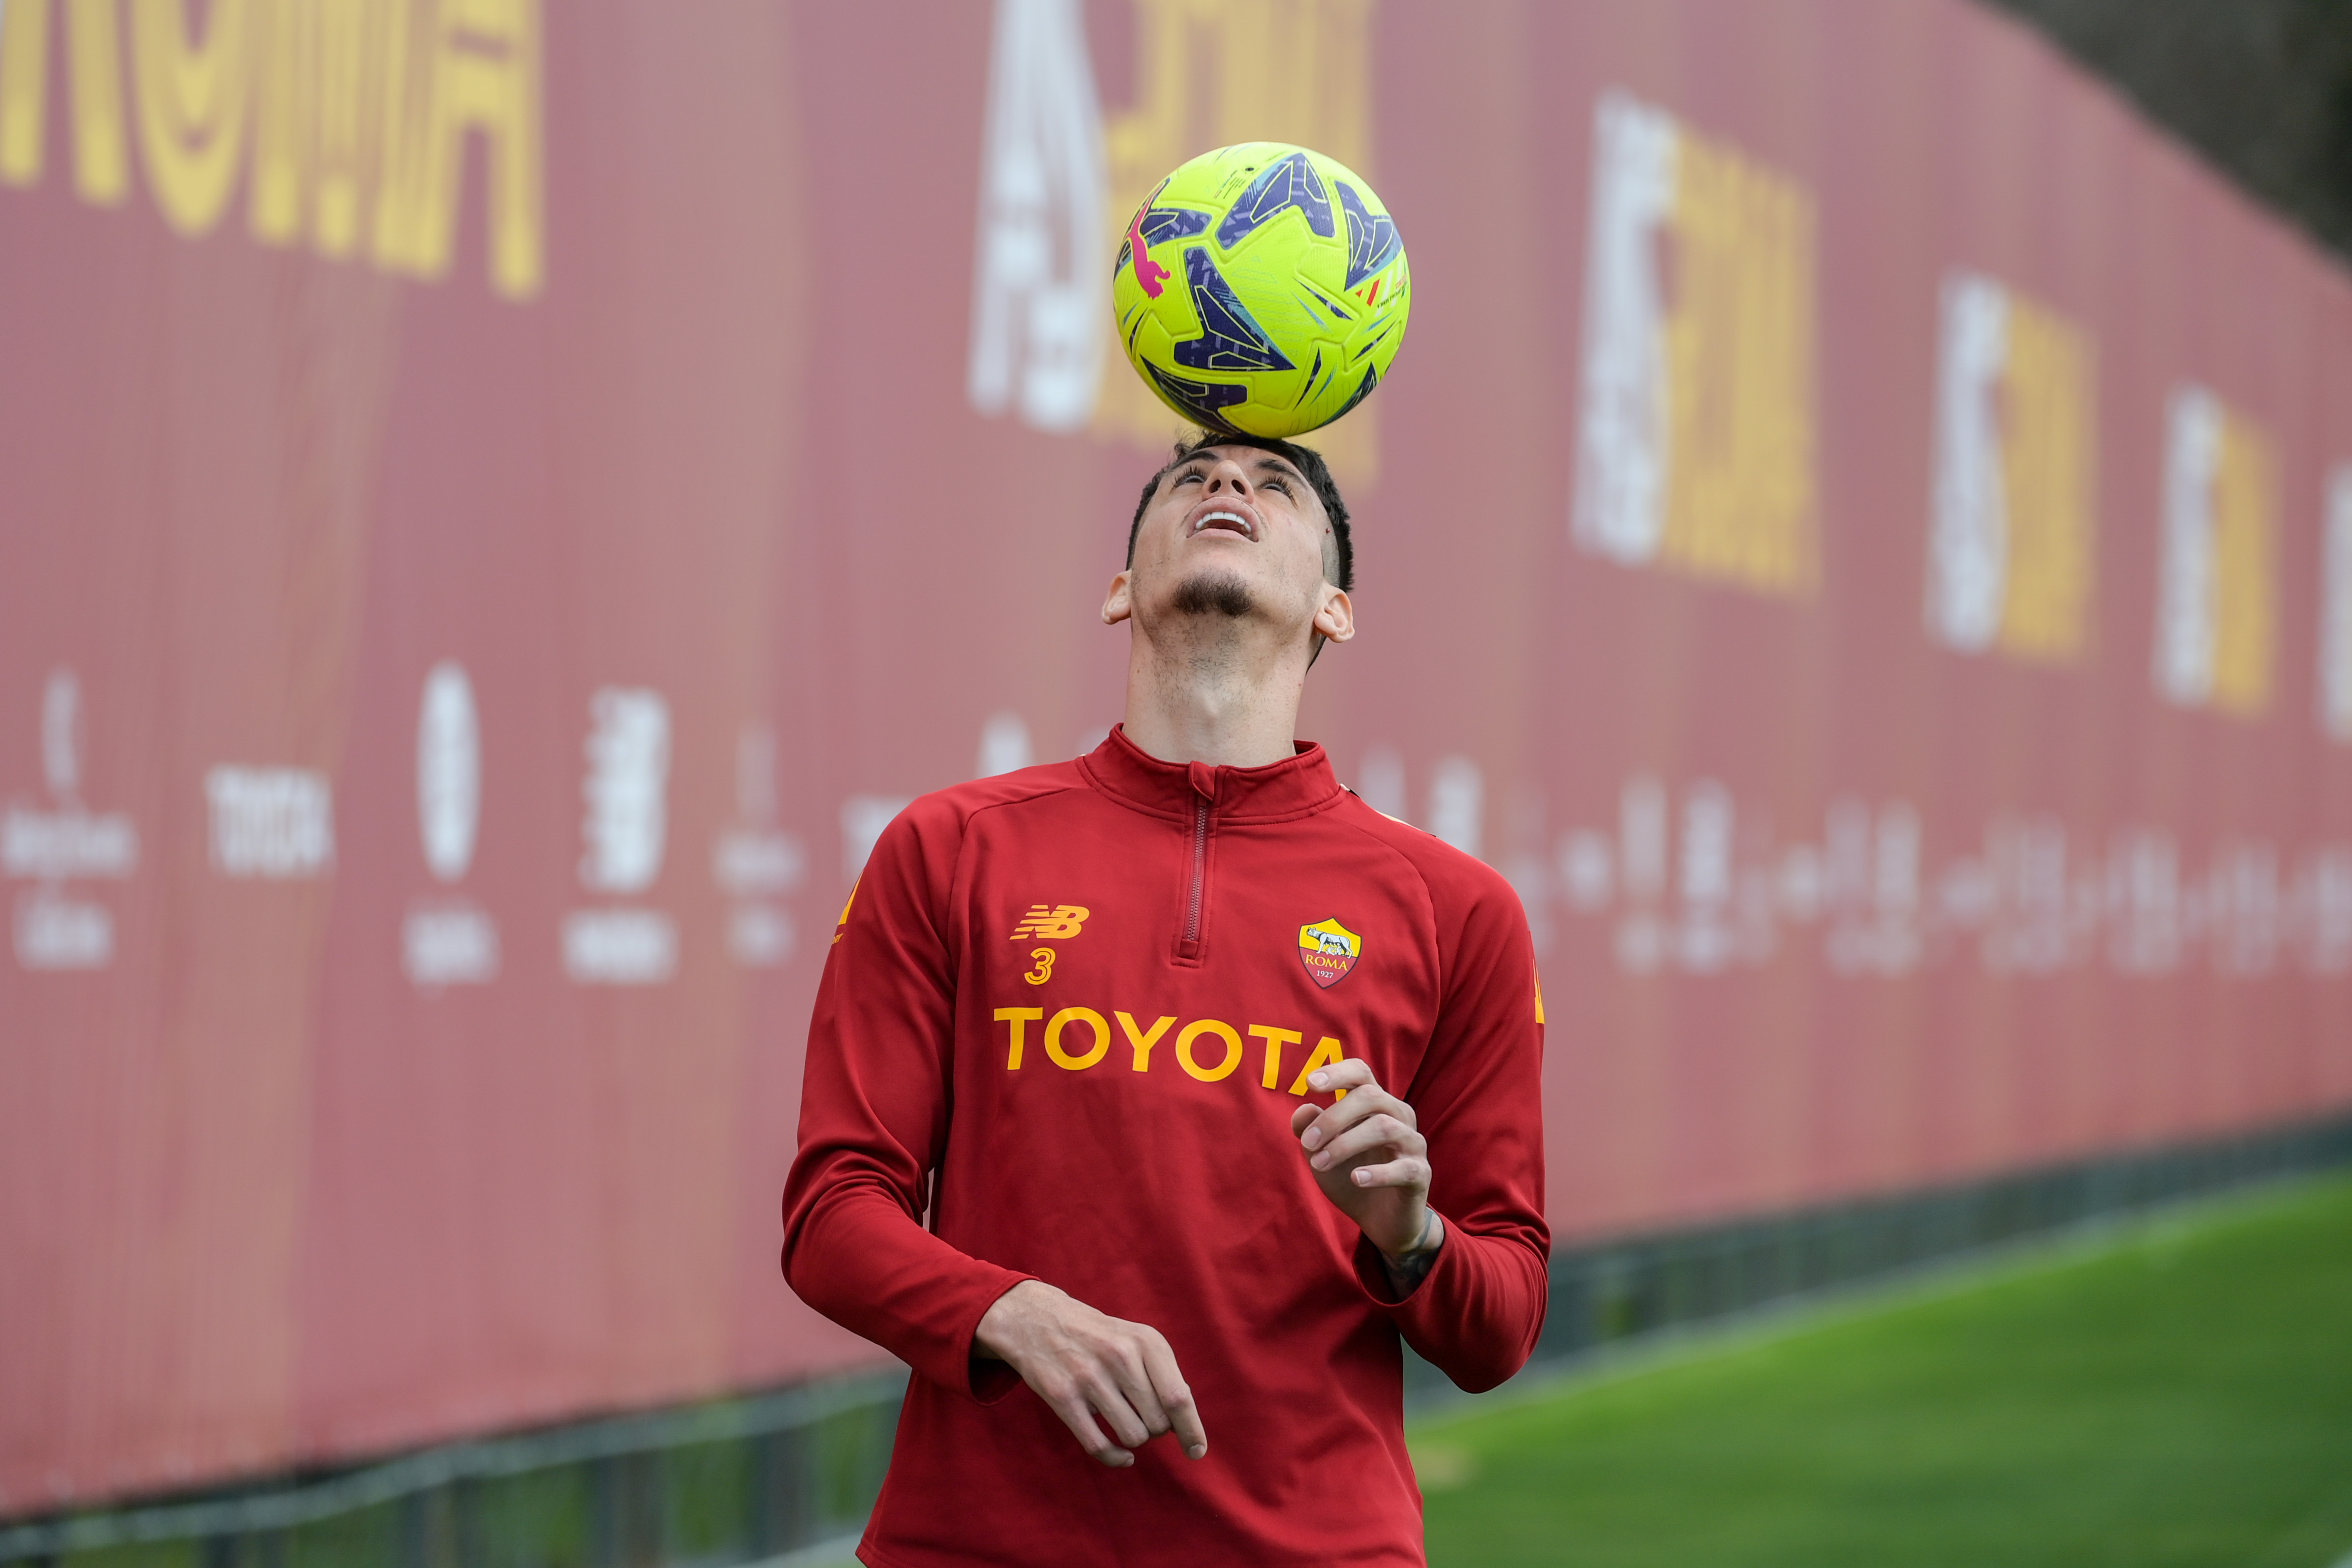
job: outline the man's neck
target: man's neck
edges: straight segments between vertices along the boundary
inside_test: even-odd
[[[1294,755],[1296,727],[1307,662],[1303,653],[1265,647],[1263,625],[1211,616],[1189,616],[1156,628],[1157,637],[1138,627],[1132,636],[1124,727],[1128,739],[1149,755],[1165,762],[1252,767],[1285,761]]]

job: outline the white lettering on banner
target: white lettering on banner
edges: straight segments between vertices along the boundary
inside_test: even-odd
[[[723,889],[740,896],[782,892],[798,885],[805,868],[805,854],[798,839],[790,834],[739,828],[721,833],[713,848],[713,876]]]
[[[331,790],[325,775],[302,769],[222,765],[209,770],[205,786],[210,807],[212,864],[224,875],[236,879],[299,879],[320,877],[333,865],[334,843]]]
[[[427,867],[441,882],[455,882],[465,876],[472,858],[478,818],[479,785],[479,745],[477,715],[471,685],[463,668],[452,661],[435,666],[426,678],[420,707],[416,764],[416,784],[420,834]]]
[[[597,690],[590,703],[593,726],[586,746],[587,774],[582,789],[586,806],[583,831],[587,847],[580,867],[581,882],[591,890],[626,893],[641,892],[656,879],[663,860],[666,829],[666,790],[669,756],[668,710],[664,698],[656,691],[607,687]]]
[[[1824,814],[1820,843],[1777,843],[1766,813],[1742,809],[1723,783],[1699,778],[1681,790],[1678,840],[1669,791],[1654,777],[1635,774],[1620,791],[1618,835],[1575,827],[1558,838],[1552,878],[1570,913],[1613,917],[1613,953],[1626,973],[1716,974],[1770,963],[1789,929],[1821,925],[1822,960],[1833,975],[1898,977],[1970,951],[1985,973],[2025,977],[2059,974],[2104,960],[2120,975],[2151,977],[2180,973],[2200,947],[2213,973],[2243,980],[2275,973],[2291,960],[2310,975],[2352,973],[2352,845],[2325,845],[2291,862],[2273,844],[2244,837],[2219,841],[2201,877],[2186,872],[2173,837],[2158,829],[2129,826],[2112,835],[2105,855],[2077,853],[2062,821],[2049,815],[1998,815],[1985,826],[1979,848],[1951,855],[1931,871],[1920,816],[1908,802],[1834,797]],[[1524,895],[1544,890],[1538,879],[1516,879]]]
[[[1612,91],[1597,106],[1584,304],[1581,406],[1573,512],[1574,534],[1587,548],[1622,563],[1644,563],[1655,556],[1663,532],[1668,435],[1667,387],[1663,303],[1654,252],[1673,205],[1676,127],[1665,114]]]
[[[1612,89],[1598,101],[1590,211],[1571,537],[1580,547],[1625,566],[1651,565],[1780,596],[1809,594],[1816,583],[1812,197],[1799,183],[1734,147],[1696,133],[1663,110]]]
[[[1997,648],[2015,657],[2051,662],[2069,661],[2086,647],[2095,557],[2091,487],[2093,469],[2090,352],[2079,330],[1989,279],[1959,272],[1943,284],[1927,572],[1927,623],[1931,637],[1958,651],[1976,653]]]
[[[2156,689],[2173,703],[2247,716],[2262,711],[2269,698],[2275,632],[2275,467],[2266,437],[2202,386],[2186,385],[2175,391],[2168,412],[2154,670]]]
[[[667,775],[670,757],[670,720],[666,699],[650,689],[599,688],[589,702],[591,728],[584,750],[582,886],[592,892],[635,894],[648,890],[659,875],[666,849]],[[565,972],[575,983],[627,985],[661,984],[675,974],[678,949],[675,922],[665,913],[642,908],[609,907],[573,910],[565,918],[561,936]]]
[[[1401,755],[1391,747],[1377,744],[1365,753],[1358,775],[1357,795],[1376,811],[1398,820],[1408,819],[1408,791],[1405,770]]]
[[[855,884],[882,832],[910,802],[908,797],[861,795],[848,797],[843,804],[840,812],[845,885]]]
[[[61,668],[51,672],[44,689],[40,721],[42,771],[52,802],[47,809],[12,805],[0,815],[0,874],[37,883],[17,898],[14,925],[15,949],[20,966],[34,971],[95,970],[110,964],[115,948],[112,913],[102,904],[74,897],[64,885],[74,879],[121,879],[134,873],[138,859],[138,836],[131,819],[120,813],[91,813],[81,805],[81,689],[74,671]]]
[[[566,973],[576,982],[621,985],[652,984],[667,981],[676,973],[677,941],[675,924],[667,914],[636,907],[577,910],[567,916],[562,929],[562,948]]]
[[[1007,710],[992,716],[982,727],[974,777],[993,777],[1033,765],[1034,758],[1029,730],[1020,714]]]
[[[486,983],[497,977],[499,959],[498,927],[487,914],[467,904],[442,907],[412,908],[403,925],[404,969],[415,984],[425,988]]]
[[[84,971],[102,969],[110,963],[115,946],[110,911],[101,905],[77,900],[50,889],[41,888],[21,897],[16,906],[15,929],[16,949],[20,963],[28,970]]]
[[[774,967],[789,959],[795,948],[797,931],[789,912],[774,906],[755,903],[740,906],[730,915],[729,945],[730,954],[743,966],[757,968]]]
[[[787,910],[759,900],[781,896],[798,885],[805,874],[807,856],[798,837],[773,828],[776,807],[774,737],[763,725],[746,724],[739,733],[737,753],[738,825],[722,832],[713,846],[713,876],[722,889],[739,901],[730,915],[728,946],[736,962],[748,967],[772,967],[791,957],[796,929]]]
[[[478,720],[470,680],[461,664],[444,660],[428,671],[420,700],[416,763],[416,793],[421,848],[428,871],[445,885],[459,882],[468,871],[476,847],[480,799],[480,750]],[[446,898],[412,907],[402,927],[403,968],[415,985],[429,991],[450,985],[484,984],[497,977],[499,956],[499,931],[493,918],[460,898]]]
[[[2193,386],[2175,393],[2169,411],[2164,489],[2160,584],[2155,661],[2157,689],[2176,702],[2191,705],[2202,702],[2210,689],[2213,662],[2211,479],[2218,463],[2221,437],[2219,407],[2210,395]]]
[[[75,878],[124,878],[131,873],[137,862],[137,833],[130,819],[119,814],[96,815],[71,808],[47,812],[13,806],[0,819],[0,868],[12,877],[60,880]]]
[[[2328,484],[2323,551],[2319,696],[2323,731],[2338,742],[2352,742],[2352,463],[2335,469]]]
[[[1084,428],[1095,407],[1101,365],[1101,331],[1107,310],[1101,205],[1107,175],[1100,114],[1078,0],[998,0],[991,58],[968,378],[970,402],[982,414],[996,415],[1013,404],[1024,423],[1058,433]]]
[[[1483,774],[1476,762],[1462,755],[1442,756],[1433,769],[1430,789],[1429,829],[1432,834],[1464,853],[1476,858],[1481,852],[1485,790]]]
[[[1975,652],[1990,646],[1998,626],[2006,578],[2008,531],[2000,476],[2000,433],[1994,395],[2005,351],[2007,296],[1990,280],[1960,274],[1947,279],[1943,288],[1927,611],[1930,630],[1954,648]]]

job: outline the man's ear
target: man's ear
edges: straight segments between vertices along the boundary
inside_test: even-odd
[[[1114,626],[1129,618],[1133,612],[1130,594],[1131,571],[1122,569],[1111,581],[1107,597],[1100,613],[1103,623],[1107,626]]]
[[[1312,624],[1316,631],[1330,642],[1344,642],[1351,639],[1355,634],[1351,600],[1344,591],[1326,583],[1321,589],[1321,601],[1314,616]]]

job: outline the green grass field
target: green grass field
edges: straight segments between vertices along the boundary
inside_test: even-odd
[[[2352,1552],[2352,1181],[2334,1179],[2201,1208],[1974,1271],[1724,1334],[1517,1397],[1507,1393],[1416,1423],[1411,1436],[1426,1492],[1429,1556],[1435,1568],[1569,1564],[1626,1568],[1758,1565],[2231,1565],[2234,1568],[2329,1568]]]

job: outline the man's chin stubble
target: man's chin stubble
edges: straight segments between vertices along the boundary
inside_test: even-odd
[[[1205,572],[1186,579],[1176,587],[1169,601],[1171,608],[1180,614],[1197,616],[1218,614],[1235,620],[1250,615],[1255,607],[1247,584],[1237,576],[1225,573]]]

